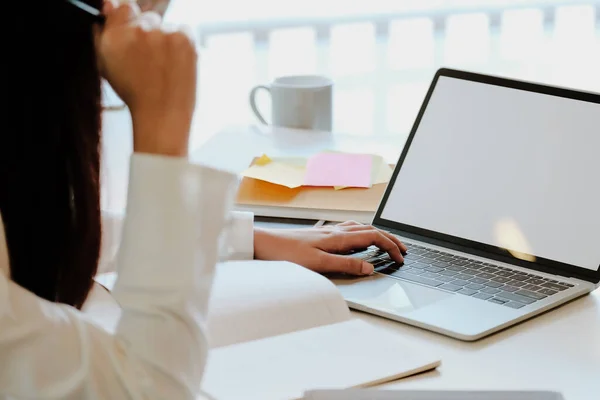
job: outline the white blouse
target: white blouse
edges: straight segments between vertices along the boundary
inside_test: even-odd
[[[253,257],[252,215],[230,212],[238,180],[233,174],[191,164],[182,159],[136,154],[131,159],[127,210],[125,218],[109,214],[104,218],[101,273],[117,266],[118,278],[112,293],[123,309],[115,332],[108,332],[94,323],[84,314],[71,307],[46,301],[27,291],[10,280],[9,264],[3,226],[0,218],[0,399],[197,399],[201,393],[200,384],[207,354],[207,340],[204,326],[215,265],[221,255],[242,259]]]

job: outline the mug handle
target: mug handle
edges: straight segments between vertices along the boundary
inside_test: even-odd
[[[271,90],[269,86],[262,85],[258,85],[253,88],[250,93],[249,99],[251,108],[254,113],[260,122],[265,125],[268,125],[266,121],[261,114],[256,104],[256,95],[259,90],[263,89],[270,93],[271,93]]]

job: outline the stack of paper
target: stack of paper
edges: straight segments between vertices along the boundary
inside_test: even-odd
[[[287,187],[292,189],[303,186],[324,187],[332,187],[337,190],[350,187],[357,188],[369,188],[376,184],[388,183],[393,171],[381,156],[374,155],[333,152],[326,151],[315,155],[309,158],[289,157],[271,158],[265,155],[257,159],[255,163],[242,174],[244,177],[256,179]]]

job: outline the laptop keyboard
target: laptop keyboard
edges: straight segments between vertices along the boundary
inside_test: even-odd
[[[573,287],[573,285],[568,283],[550,279],[490,263],[484,262],[405,242],[408,250],[403,266],[389,259],[388,254],[376,248],[370,248],[365,251],[355,255],[374,265],[377,272],[401,279],[437,288],[516,309],[520,308],[546,298]]]

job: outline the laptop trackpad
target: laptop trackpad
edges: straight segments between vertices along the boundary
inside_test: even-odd
[[[414,284],[377,274],[367,278],[344,280],[333,280],[344,297],[347,301],[359,303],[370,308],[397,314],[405,314],[449,298],[456,295]]]

